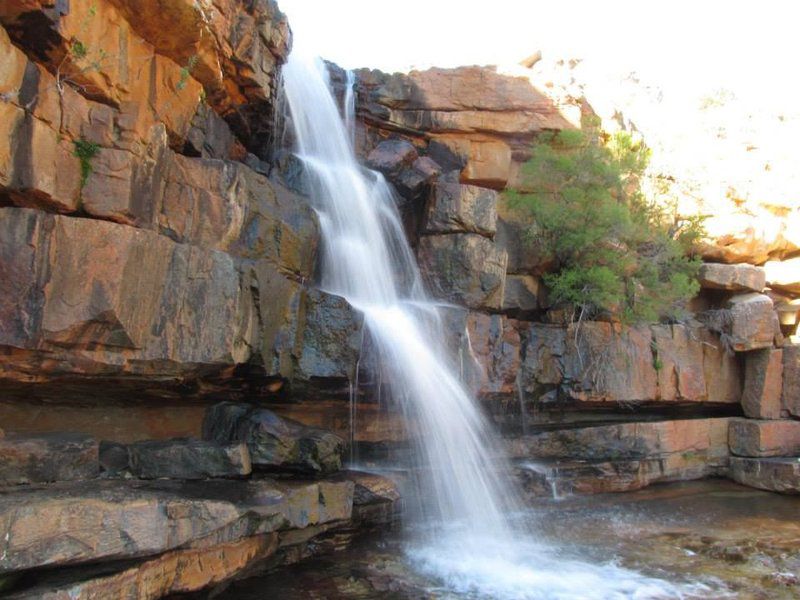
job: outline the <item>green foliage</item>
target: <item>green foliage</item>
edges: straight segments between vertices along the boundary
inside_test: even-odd
[[[575,305],[578,314],[588,318],[608,313],[627,323],[678,317],[681,304],[698,292],[697,273],[700,261],[688,255],[692,244],[702,233],[702,218],[678,222],[668,210],[641,192],[641,181],[650,157],[650,150],[626,133],[604,134],[596,120],[585,119],[581,130],[569,130],[542,135],[532,147],[532,156],[522,169],[521,185],[506,193],[511,205],[530,214],[537,241],[555,260],[555,271],[543,277],[555,301]]]
[[[99,153],[100,145],[81,138],[80,140],[73,140],[74,147],[73,151],[73,155],[79,158],[81,174],[81,189],[84,187],[92,170],[91,160]]]
[[[199,59],[198,55],[191,55],[187,61],[187,64],[180,69],[180,76],[179,80],[176,85],[176,89],[179,91],[183,90],[186,86],[188,82],[189,76],[196,66]]]
[[[73,57],[78,60],[85,58],[88,54],[89,51],[87,46],[80,40],[76,39],[71,43],[70,48],[70,52]]]

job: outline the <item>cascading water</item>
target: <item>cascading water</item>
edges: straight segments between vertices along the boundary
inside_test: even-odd
[[[653,598],[676,597],[675,590],[664,583],[612,565],[595,566],[558,556],[553,550],[536,544],[530,534],[511,522],[510,515],[519,508],[507,468],[481,412],[462,383],[445,344],[436,304],[427,297],[411,250],[407,242],[392,193],[383,177],[358,165],[348,131],[329,88],[328,72],[323,62],[294,50],[283,70],[284,91],[291,118],[299,158],[303,161],[313,202],[318,213],[322,235],[322,288],[343,297],[364,316],[364,324],[389,382],[388,390],[415,424],[417,447],[421,515],[417,530],[421,530],[408,551],[418,568],[444,582],[449,591],[494,598]]]

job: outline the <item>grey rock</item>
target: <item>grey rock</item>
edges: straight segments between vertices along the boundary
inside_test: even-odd
[[[0,439],[0,485],[28,484],[91,479],[99,476],[99,443],[89,436],[76,433],[49,433],[27,436],[9,434]]]
[[[298,422],[280,417],[271,411],[249,405],[224,402],[209,408],[203,421],[203,438],[222,443],[242,441],[247,444],[253,466],[271,469],[320,473],[329,473],[341,469],[343,440],[329,431],[306,426]]]
[[[189,439],[174,439],[172,440],[151,440],[136,442],[129,446],[130,468],[133,475],[142,479],[151,479],[166,478],[191,480],[196,479],[233,477],[243,477],[249,475],[252,471],[249,453],[247,447],[243,442],[221,443],[212,441]]]

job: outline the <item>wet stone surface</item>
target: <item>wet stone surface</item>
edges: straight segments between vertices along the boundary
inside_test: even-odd
[[[595,564],[612,563],[679,586],[687,598],[787,599],[800,597],[800,499],[754,490],[721,480],[661,485],[625,495],[613,494],[542,501],[523,517],[539,531],[539,541],[549,545],[556,560],[576,558]],[[396,537],[369,540],[344,552],[304,563],[266,576],[235,583],[217,598],[242,600],[289,599],[408,599],[459,598],[482,599],[496,596],[452,593],[444,583],[415,573],[405,557],[405,541]],[[551,598],[546,589],[531,589],[529,598]],[[665,599],[679,596],[674,595],[646,595],[640,597]],[[602,598],[587,588],[585,598]]]

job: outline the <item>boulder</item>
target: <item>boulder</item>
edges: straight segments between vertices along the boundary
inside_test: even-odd
[[[748,352],[745,359],[745,369],[744,388],[742,396],[742,407],[747,417],[758,419],[780,419],[782,408],[781,400],[782,388],[783,351],[779,349],[765,348],[765,349]]]
[[[11,434],[0,438],[0,485],[28,484],[80,480],[96,478],[100,473],[98,441],[88,436],[74,433],[51,433],[27,436]]]
[[[433,296],[439,299],[476,309],[499,309],[502,305],[507,258],[506,254],[485,237],[474,234],[451,234],[447,235],[427,235],[420,239],[418,251],[420,268]]]
[[[800,417],[800,345],[788,345],[783,347],[783,377],[781,397],[781,403],[782,407],[795,417]]]
[[[223,477],[244,477],[251,473],[250,457],[246,444],[241,442],[224,444],[211,441],[188,439],[175,439],[171,440],[152,440],[136,442],[128,447],[131,474],[142,479],[152,479],[165,478],[190,480]]]
[[[336,471],[341,468],[343,440],[329,431],[305,426],[293,420],[281,418],[269,410],[248,405],[225,402],[212,406],[207,412],[203,425],[203,438],[221,443],[245,442],[249,449],[252,465],[259,468],[324,473]]]
[[[755,458],[731,457],[730,464],[731,479],[741,484],[760,489],[776,492],[792,494],[800,494],[800,461],[796,458]]]
[[[730,423],[729,436],[729,444],[732,453],[738,456],[749,457],[794,456],[800,454],[800,421],[780,420],[770,420],[762,421],[751,419],[732,419]]]
[[[766,281],[770,288],[781,291],[793,294],[800,294],[800,257],[779,261],[769,261],[763,265],[766,273]]]
[[[452,178],[441,178],[433,187],[424,227],[424,233],[476,233],[490,238],[494,236],[496,229],[497,214],[496,210],[497,192],[484,188],[459,183]]]
[[[712,329],[722,334],[732,349],[736,351],[747,351],[762,348],[772,347],[778,325],[777,316],[773,309],[773,302],[767,295],[755,293],[749,293],[734,296],[727,301],[724,309],[713,311],[709,311],[703,315],[704,322]]]
[[[130,465],[130,458],[127,445],[121,443],[105,440],[100,442],[99,449],[99,462],[102,471],[111,476],[116,476],[128,470]]]
[[[734,291],[745,291],[760,292],[764,289],[766,281],[764,268],[746,264],[738,264],[734,265],[719,263],[705,263],[700,267],[699,278],[701,287],[706,288]]]

